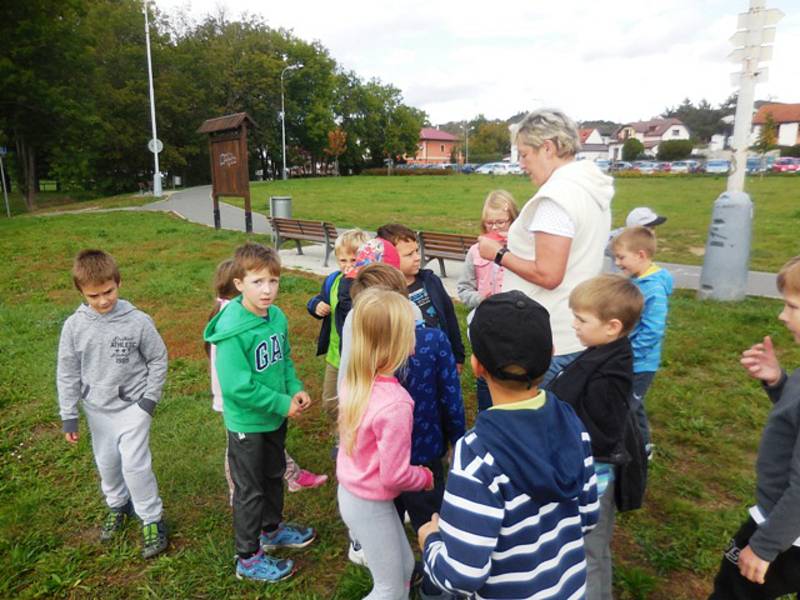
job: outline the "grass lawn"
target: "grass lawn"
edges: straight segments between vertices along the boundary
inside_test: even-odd
[[[251,196],[254,210],[265,213],[269,196],[290,195],[293,199],[293,217],[328,220],[339,226],[358,226],[374,230],[383,223],[394,221],[402,222],[413,228],[460,233],[477,233],[484,197],[492,189],[500,187],[512,192],[520,207],[533,194],[534,188],[527,178],[520,176],[415,176],[323,178],[251,183]],[[726,189],[726,178],[709,176],[671,176],[667,177],[619,177],[616,181],[616,193],[613,203],[613,226],[623,226],[626,215],[633,207],[645,205],[668,217],[668,221],[658,228],[660,246],[658,256],[659,261],[701,265],[714,200]],[[750,269],[777,272],[787,255],[799,253],[800,248],[791,225],[800,219],[800,176],[748,177],[747,188],[755,204],[753,238]],[[224,201],[243,206],[243,200],[231,198]]]
[[[291,552],[300,565],[298,576],[272,587],[237,581],[233,575],[231,520],[222,466],[225,443],[221,418],[211,411],[207,366],[200,336],[213,300],[210,283],[214,266],[247,237],[243,234],[211,230],[162,214],[121,212],[113,213],[0,219],[0,329],[0,411],[0,597],[145,598],[358,598],[370,588],[368,572],[347,562],[345,532],[337,512],[334,485],[286,496],[286,518],[316,525],[320,539],[304,551]],[[646,509],[619,518],[614,547],[618,598],[695,599],[706,595],[723,548],[754,498],[754,458],[769,403],[757,384],[747,379],[737,364],[739,351],[771,332],[785,365],[800,365],[800,353],[776,319],[780,303],[757,298],[731,305],[697,301],[682,291],[673,298],[663,366],[648,397],[656,449]],[[61,324],[80,302],[69,275],[72,257],[80,248],[95,246],[113,252],[123,273],[121,295],[152,315],[170,351],[168,384],[151,429],[154,464],[172,533],[172,546],[166,554],[147,562],[139,558],[140,534],[132,525],[118,541],[105,547],[96,540],[104,513],[85,422],[81,421],[82,438],[76,448],[66,444],[60,431],[54,381],[56,351]],[[313,398],[319,399],[324,362],[314,355],[318,323],[305,314],[305,301],[319,289],[319,278],[286,271],[278,303],[288,315],[295,363]],[[264,193],[292,193],[297,216],[339,215],[337,224],[377,225],[381,219],[365,222],[349,212],[323,211],[324,186],[365,186],[385,186],[383,196],[404,184],[420,192],[420,180],[356,180],[299,181],[264,186]],[[290,426],[288,448],[302,466],[332,475],[330,424],[318,405]],[[436,229],[470,230],[483,193],[493,181],[465,177],[451,181],[452,217],[434,216]],[[466,371],[463,380],[469,421],[475,413],[473,377]],[[769,179],[762,184],[776,194],[787,182]],[[526,182],[506,180],[520,197],[527,188]],[[445,180],[430,178],[429,191],[444,190]],[[386,216],[404,216],[393,211],[407,201],[387,205]],[[620,182],[643,187],[660,185],[659,181]],[[714,180],[698,180],[712,198]],[[470,210],[460,208],[459,197],[470,197]],[[428,217],[406,218],[410,224],[425,224]],[[639,197],[628,191],[629,207]]]

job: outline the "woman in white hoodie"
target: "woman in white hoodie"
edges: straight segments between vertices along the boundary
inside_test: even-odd
[[[520,165],[539,189],[525,205],[509,230],[507,247],[487,237],[480,237],[479,251],[482,258],[494,261],[506,269],[502,291],[520,290],[547,308],[550,314],[555,356],[542,384],[546,384],[583,349],[572,328],[572,314],[568,304],[569,293],[580,283],[600,273],[611,222],[610,204],[614,194],[613,179],[605,174],[591,161],[575,161],[575,154],[581,148],[576,124],[561,111],[554,109],[541,109],[530,113],[517,125],[513,138],[518,149]]]

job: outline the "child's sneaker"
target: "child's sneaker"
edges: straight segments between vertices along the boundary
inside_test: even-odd
[[[353,563],[361,566],[368,567],[367,562],[364,551],[360,544],[354,540],[350,540],[348,551],[348,559]]]
[[[164,551],[168,546],[168,538],[166,526],[163,520],[157,522],[144,525],[142,529],[143,539],[143,544],[142,557],[146,559],[154,557]]]
[[[266,556],[260,549],[254,556],[249,559],[236,558],[236,577],[239,579],[249,579],[266,582],[277,582],[290,577],[293,573],[294,565],[293,561],[289,559],[281,560]]]
[[[260,540],[261,547],[265,552],[271,550],[282,548],[302,548],[308,546],[315,538],[315,529],[293,524],[281,523],[276,531],[269,533],[261,531]]]
[[[301,469],[296,478],[287,482],[287,487],[289,492],[296,492],[305,489],[318,488],[327,482],[328,476],[324,474],[318,475],[304,469]]]
[[[101,527],[100,538],[101,542],[107,542],[113,539],[116,534],[123,529],[129,516],[133,514],[133,508],[130,499],[124,506],[110,509]]]

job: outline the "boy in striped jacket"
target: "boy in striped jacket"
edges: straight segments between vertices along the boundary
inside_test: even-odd
[[[441,512],[418,530],[425,571],[437,586],[452,594],[485,599],[526,598],[580,599],[585,596],[586,568],[583,535],[596,524],[598,511],[596,480],[589,436],[571,407],[536,386],[548,369],[553,349],[548,310],[517,290],[490,296],[479,305],[468,330],[473,349],[472,366],[476,376],[484,376],[491,392],[493,407],[479,414],[474,427],[455,446]]]

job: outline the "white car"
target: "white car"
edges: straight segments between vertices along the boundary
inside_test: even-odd
[[[475,171],[476,174],[493,175],[503,175],[512,174],[511,163],[499,162],[494,163],[487,163],[478,167]]]

